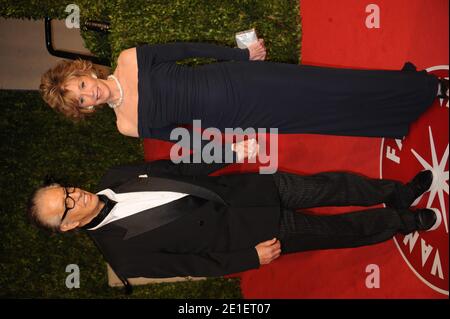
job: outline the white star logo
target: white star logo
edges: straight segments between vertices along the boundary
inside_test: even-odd
[[[446,211],[446,207],[444,197],[444,192],[449,194],[449,187],[448,183],[449,177],[449,170],[445,171],[445,167],[448,160],[449,150],[449,144],[448,144],[440,161],[438,162],[432,131],[429,125],[429,132],[430,144],[432,159],[432,164],[430,164],[412,148],[411,151],[416,158],[418,160],[425,170],[431,170],[433,173],[433,182],[430,188],[430,195],[426,207],[430,208],[437,194],[438,196],[441,210],[442,218],[444,222],[446,232],[448,233],[448,225]],[[423,195],[422,195],[412,204],[415,205],[419,202]]]

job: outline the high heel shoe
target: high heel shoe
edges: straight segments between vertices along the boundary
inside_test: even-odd
[[[449,79],[441,78],[438,79],[441,86],[440,94],[437,95],[438,98],[444,99],[448,99],[449,97]]]

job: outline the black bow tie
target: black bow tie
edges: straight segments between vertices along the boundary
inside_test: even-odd
[[[98,225],[103,221],[113,208],[116,204],[117,202],[113,201],[106,196],[101,194],[99,196],[98,194],[99,200],[100,200],[105,204],[97,216],[92,219],[89,223],[81,227],[83,229],[90,229],[97,226]]]

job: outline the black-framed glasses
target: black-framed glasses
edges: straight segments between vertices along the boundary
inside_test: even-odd
[[[69,195],[75,192],[75,187],[63,187],[63,188],[65,192],[65,201],[64,199],[65,206],[65,210],[63,216],[62,214],[61,222],[62,222],[71,208],[72,210],[75,206],[75,200]]]

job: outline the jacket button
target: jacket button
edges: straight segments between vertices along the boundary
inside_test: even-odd
[[[200,226],[203,226],[204,225],[204,221],[202,220],[200,220],[199,223]]]

